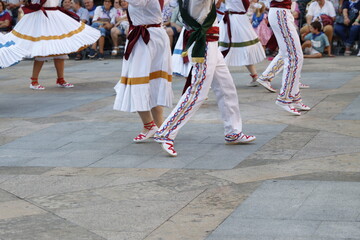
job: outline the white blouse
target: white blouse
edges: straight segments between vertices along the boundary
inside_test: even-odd
[[[128,10],[130,18],[134,26],[140,25],[153,24],[161,24],[162,22],[162,14],[160,6],[159,0],[127,0],[128,4],[129,2]]]

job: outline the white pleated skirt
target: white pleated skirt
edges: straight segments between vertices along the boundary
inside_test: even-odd
[[[22,50],[17,46],[16,46],[15,42],[7,39],[7,36],[0,33],[0,68],[3,68],[11,66],[17,63],[22,60],[22,59],[26,54],[27,52]]]
[[[191,65],[190,61],[186,63],[183,62],[183,58],[181,55],[183,51],[183,37],[185,30],[185,28],[183,28],[180,34],[176,44],[174,50],[172,57],[172,63],[173,73],[177,75],[180,75],[186,77],[189,75],[191,68],[192,65]]]
[[[225,61],[228,66],[241,66],[250,65],[258,63],[262,61],[266,58],[265,52],[258,37],[246,15],[230,14],[231,29],[232,37],[232,45],[229,52],[225,58]],[[220,29],[219,46],[220,51],[228,50],[229,42],[227,26],[222,20],[219,24]]]
[[[146,45],[141,37],[139,39],[132,50],[128,60],[123,59],[122,71],[121,78],[114,88],[116,92],[116,96],[113,108],[116,110],[128,112],[148,111],[157,106],[171,107],[173,98],[172,85],[171,54],[169,40],[165,30],[159,27],[148,28],[150,35],[150,41]]]
[[[79,51],[96,42],[100,36],[100,31],[85,24],[77,21],[58,10],[46,10],[47,16],[41,11],[37,11],[32,13],[27,14],[20,20],[9,34],[9,39],[15,42],[18,47],[29,50],[30,54],[26,57],[41,57],[63,55]]]

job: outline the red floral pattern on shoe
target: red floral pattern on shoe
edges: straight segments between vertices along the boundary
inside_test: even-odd
[[[151,121],[151,122],[144,124],[144,126],[143,127],[149,131],[145,133],[142,132],[132,140],[135,142],[142,142],[154,136],[155,132],[159,129],[158,128],[154,122],[155,121]]]
[[[69,88],[73,88],[74,86],[74,85],[65,81],[64,78],[58,78],[56,82],[56,83],[58,87]]]

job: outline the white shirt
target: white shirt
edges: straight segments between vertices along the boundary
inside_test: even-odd
[[[188,0],[189,3],[188,8],[187,7],[189,13],[198,23],[203,24],[204,21],[210,12],[214,0]],[[185,1],[182,2],[185,3]]]
[[[162,14],[159,1],[157,0],[127,0],[128,4],[129,2],[128,10],[130,18],[134,26],[150,24],[158,24],[162,23]]]
[[[244,12],[246,11],[244,6],[242,0],[226,0],[226,4],[225,2],[226,8],[227,10],[237,12]]]
[[[92,20],[93,22],[96,21],[101,18],[105,18],[105,16],[106,14],[106,18],[110,18],[110,22],[111,24],[115,24],[116,9],[115,8],[111,8],[109,13],[109,17],[104,11],[103,13],[103,6],[100,6],[96,7],[94,14],[93,20]]]
[[[306,16],[313,16],[313,21],[320,16],[320,15],[325,14],[331,17],[335,17],[336,15],[335,9],[333,5],[330,1],[326,0],[325,1],[325,3],[323,7],[321,9],[317,1],[312,2],[310,5]]]

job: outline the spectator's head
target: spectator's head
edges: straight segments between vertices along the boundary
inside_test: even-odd
[[[72,8],[75,10],[77,10],[81,8],[82,6],[82,1],[80,0],[72,0]]]
[[[104,0],[103,5],[106,10],[110,10],[114,5],[114,0]]]
[[[120,0],[114,0],[114,8],[116,9],[120,9],[121,8],[120,4]]]
[[[94,5],[94,1],[92,0],[84,0],[84,5],[87,10],[91,11],[93,9]]]
[[[0,13],[1,13],[5,10],[6,6],[5,8],[5,3],[2,1],[0,1]]]
[[[118,0],[120,1],[120,5],[122,9],[127,9],[128,7],[128,2],[125,0]]]
[[[70,10],[72,6],[72,4],[71,0],[62,0],[61,6],[66,10]]]
[[[312,33],[319,34],[317,33],[321,32],[322,28],[322,25],[319,21],[315,21],[311,23],[310,26],[310,30]]]

